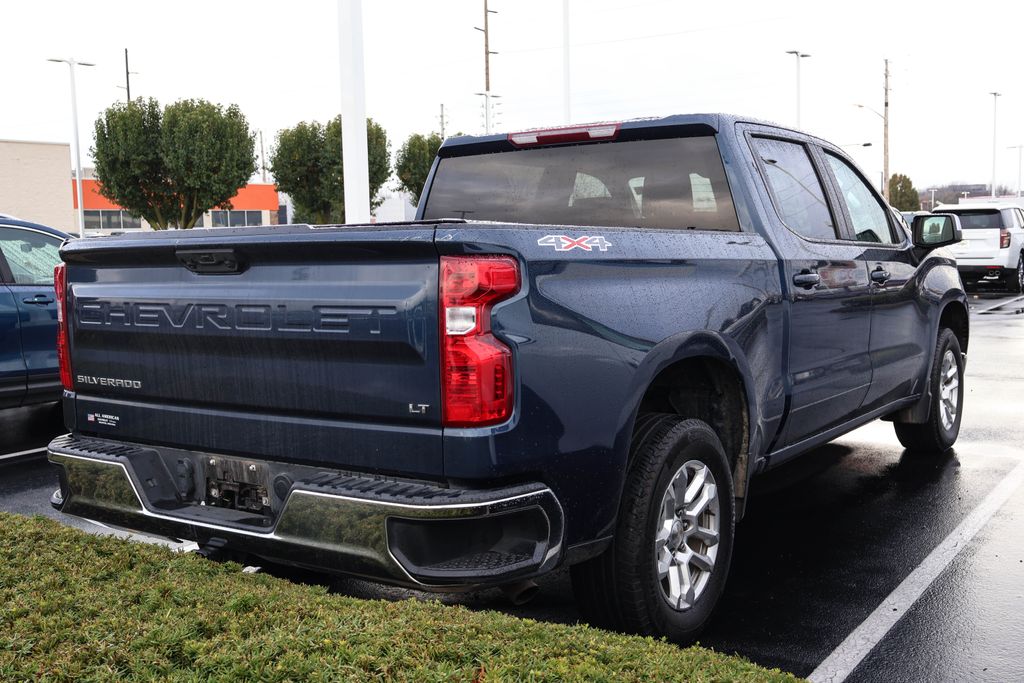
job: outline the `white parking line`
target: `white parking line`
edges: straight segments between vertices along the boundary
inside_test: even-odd
[[[1024,462],[1020,462],[986,497],[903,581],[807,678],[814,683],[841,683],[885,636],[995,513],[1024,482]]]
[[[973,309],[973,313],[986,313],[989,311],[1017,302],[1024,301],[1024,296],[1018,296],[987,307],[982,309]]]
[[[44,452],[46,451],[46,446],[11,453],[4,454],[0,454],[0,460],[8,459],[20,456]]]

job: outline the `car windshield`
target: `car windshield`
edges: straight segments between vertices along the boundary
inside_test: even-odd
[[[525,149],[440,159],[423,211],[423,219],[455,218],[507,222],[591,226],[633,226],[668,229],[740,230],[716,140],[712,135],[683,138],[627,141]]]
[[[961,227],[965,229],[1001,229],[1003,225],[1001,214],[998,210],[974,210],[972,211],[950,211],[950,213],[954,213],[960,217]]]

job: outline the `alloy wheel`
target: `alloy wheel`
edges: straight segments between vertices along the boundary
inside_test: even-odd
[[[721,516],[720,507],[714,475],[706,464],[697,460],[690,460],[677,470],[667,487],[663,497],[655,535],[654,548],[658,579],[663,597],[672,609],[682,611],[691,608],[705,591],[714,569],[717,556]]]
[[[944,429],[951,430],[957,418],[959,395],[959,369],[952,350],[947,348],[943,355],[940,372],[939,401],[940,415]]]

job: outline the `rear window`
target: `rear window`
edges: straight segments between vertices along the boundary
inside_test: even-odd
[[[955,213],[960,219],[962,229],[1001,229],[1004,225],[1000,211],[996,210],[975,210],[973,211],[951,211],[948,213]]]
[[[574,146],[544,147],[440,159],[423,214],[424,219],[458,218],[504,222],[591,226],[635,226],[661,229],[740,230],[717,144],[713,136],[698,137],[583,144]]]

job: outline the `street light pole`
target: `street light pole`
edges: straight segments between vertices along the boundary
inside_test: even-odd
[[[569,0],[563,0],[563,118],[566,125],[571,124],[570,70],[570,47]]]
[[[997,140],[997,108],[998,98],[1002,94],[998,92],[990,92],[993,97],[993,143],[992,166],[992,178],[990,192],[990,197],[995,198],[996,194]]]
[[[888,78],[886,77],[885,115],[863,104],[854,104],[854,106],[868,111],[879,117],[883,122],[883,165],[881,185],[881,191],[884,198],[888,201],[889,156],[888,151],[888,132],[889,128],[888,121]],[[888,74],[888,66],[886,61],[886,74]]]
[[[365,80],[361,0],[339,0],[338,6],[339,26],[339,52],[341,67],[341,104],[342,160],[344,172],[343,194],[346,223],[368,223],[371,219],[368,165],[367,123],[365,101]]]
[[[92,67],[95,63],[80,62],[72,58],[51,58],[47,61],[69,64],[72,119],[73,148],[75,159],[75,180],[77,199],[78,237],[84,237],[84,215],[81,160],[80,155],[75,74],[75,65],[81,66]]]
[[[801,72],[800,63],[802,58],[807,58],[812,55],[797,50],[790,50],[785,53],[794,55],[796,62],[796,126],[799,130],[801,126]]]

